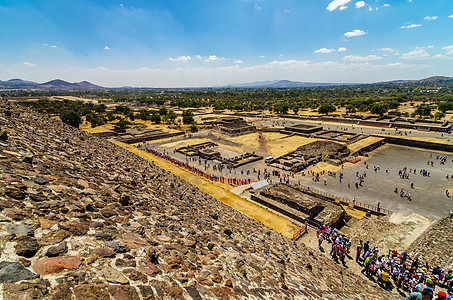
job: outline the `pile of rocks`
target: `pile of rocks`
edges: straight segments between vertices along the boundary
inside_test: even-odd
[[[5,299],[165,299],[240,298],[354,299],[391,298],[387,292],[368,282],[363,282],[354,274],[288,239],[216,200],[186,182],[121,148],[106,141],[24,108],[18,107],[2,100],[0,104],[0,250],[0,294]]]

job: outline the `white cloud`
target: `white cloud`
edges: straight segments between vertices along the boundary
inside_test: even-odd
[[[424,17],[424,20],[435,20],[439,17],[437,16],[428,16]]]
[[[226,59],[227,58],[222,57],[218,57],[215,55],[203,56],[199,55],[195,55],[194,57],[202,61],[207,62],[222,61]]]
[[[453,18],[453,15],[449,15],[448,18]]]
[[[244,62],[244,61],[237,59],[239,60],[235,60],[234,63],[239,64],[245,63]]]
[[[421,24],[410,24],[408,25],[404,25],[399,28],[404,29],[408,29],[413,28],[420,27],[423,25]]]
[[[186,63],[193,59],[192,58],[191,56],[180,56],[176,58],[169,57],[171,58],[168,58],[168,60],[172,61],[176,61]]]
[[[110,47],[106,45],[104,48],[104,50],[110,50],[111,48]]]
[[[404,54],[400,57],[403,59],[409,60],[413,60],[426,59],[430,57],[430,55],[423,49],[416,49],[418,48],[414,49],[414,50]]]
[[[373,61],[382,59],[383,58],[375,55],[361,56],[353,55],[349,55],[344,57],[343,58],[344,61],[357,62]]]
[[[35,67],[36,65],[32,63],[28,62],[23,62],[23,66],[24,65],[28,67]]]
[[[260,10],[263,8],[261,7],[257,4],[254,5],[255,9]]]
[[[362,30],[356,29],[354,30],[353,31],[344,33],[344,36],[349,37],[354,37],[363,35],[368,34]]]
[[[390,4],[386,3],[382,6],[385,7],[390,7]]]
[[[355,7],[358,8],[364,7],[366,3],[363,1],[359,1],[355,3]]]
[[[438,55],[433,56],[433,59],[440,59],[449,58],[445,55],[441,54],[436,54]]]
[[[346,9],[348,7],[346,6],[340,6],[339,9],[341,11]]]
[[[393,53],[395,50],[391,48],[382,48],[378,50],[384,51],[391,52]]]
[[[50,45],[46,43],[44,43],[44,47],[45,46],[53,48],[57,48],[57,46],[55,45]]]
[[[261,55],[260,58],[265,58],[265,56],[263,55]]]
[[[333,52],[336,50],[334,49],[321,48],[319,49],[314,51],[314,53],[320,53],[324,54]]]
[[[345,8],[345,4],[349,3],[352,0],[332,0],[334,1],[330,2],[326,9],[330,11],[333,11],[337,9],[338,8],[344,7],[343,9]]]
[[[284,13],[286,14],[290,12],[290,10],[288,9],[284,9],[283,12]]]
[[[343,47],[339,47],[337,51],[340,52],[342,52],[347,51],[347,48]]]
[[[453,55],[453,45],[448,45],[450,46],[443,47],[442,49],[447,51],[447,53],[445,54],[449,55]]]

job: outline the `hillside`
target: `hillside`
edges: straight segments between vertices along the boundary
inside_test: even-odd
[[[102,89],[102,87],[98,86],[86,81],[83,81],[79,83],[72,83],[57,79],[39,85],[39,88],[49,89],[64,90],[91,90]]]
[[[41,84],[36,82],[22,80],[20,79],[12,79],[7,81],[0,81],[0,88],[5,89],[40,89],[63,90],[95,90],[104,89],[101,87],[86,81],[71,83],[63,80],[57,79],[47,82]]]
[[[391,299],[391,295],[374,284],[361,280],[347,269],[286,238],[216,200],[184,181],[119,147],[55,120],[3,101],[0,105],[0,178],[0,247],[2,252],[0,266],[0,280],[4,299],[226,299],[230,298],[251,299]]]

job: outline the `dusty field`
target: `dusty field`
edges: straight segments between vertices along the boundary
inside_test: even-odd
[[[50,100],[60,100],[65,99],[73,101],[77,101],[88,102],[96,104],[100,104],[99,101],[100,100],[108,101],[112,101],[112,99],[94,99],[78,97],[68,96],[53,96],[48,99]],[[107,106],[114,106],[113,102],[102,102]]]
[[[303,145],[316,141],[316,139],[302,137],[300,136],[289,136],[284,134],[269,132],[263,133],[261,138],[259,138],[260,134],[258,132],[235,137],[231,137],[217,133],[213,133],[216,137],[242,145],[245,149],[249,149],[261,155],[278,157],[294,150]]]

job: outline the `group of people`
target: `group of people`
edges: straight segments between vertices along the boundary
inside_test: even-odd
[[[432,268],[427,261],[423,265],[417,257],[410,264],[408,263],[409,255],[404,252],[398,253],[397,249],[389,251],[388,255],[380,254],[378,247],[371,247],[368,240],[365,244],[361,241],[357,244],[356,261],[363,264],[363,268],[362,272],[371,279],[375,280],[385,288],[389,290],[392,285],[391,281],[393,281],[396,287],[410,293],[409,298],[418,295],[426,294],[425,298],[430,299],[436,294],[436,299],[447,299],[447,294],[453,294],[453,270],[447,271],[438,266]],[[441,291],[435,292],[436,285],[446,288],[447,292]],[[428,294],[432,297],[428,298]]]
[[[408,191],[403,189],[402,187],[400,191],[399,192],[398,187],[397,188],[396,186],[394,191],[397,195],[399,193],[402,198],[406,197],[407,199],[407,200],[411,201],[412,199],[412,194]],[[413,188],[413,182],[411,185],[411,188]]]
[[[358,264],[363,266],[362,273],[366,275],[369,279],[377,282],[382,287],[388,290],[394,285],[399,289],[409,294],[407,299],[411,300],[416,299],[434,299],[438,300],[445,299],[453,299],[453,287],[453,270],[446,271],[439,266],[433,267],[427,261],[422,263],[419,258],[411,259],[407,253],[403,252],[398,252],[396,248],[386,254],[381,252],[377,246],[372,246],[369,241],[365,242],[361,240],[357,243],[355,260]],[[344,266],[346,263],[344,258],[348,257],[351,251],[351,241],[346,235],[339,233],[337,229],[329,226],[321,225],[317,228],[316,234],[319,249],[324,252],[323,244],[325,240],[331,244],[330,256],[336,261],[340,261]],[[447,290],[435,292],[437,286]]]
[[[346,235],[340,234],[337,229],[326,225],[322,225],[317,228],[316,235],[318,239],[318,246],[323,252],[324,248],[322,246],[323,241],[325,240],[331,243],[331,247],[330,254],[333,259],[338,262],[338,259],[345,266],[345,257],[349,254],[351,247],[351,242]]]

